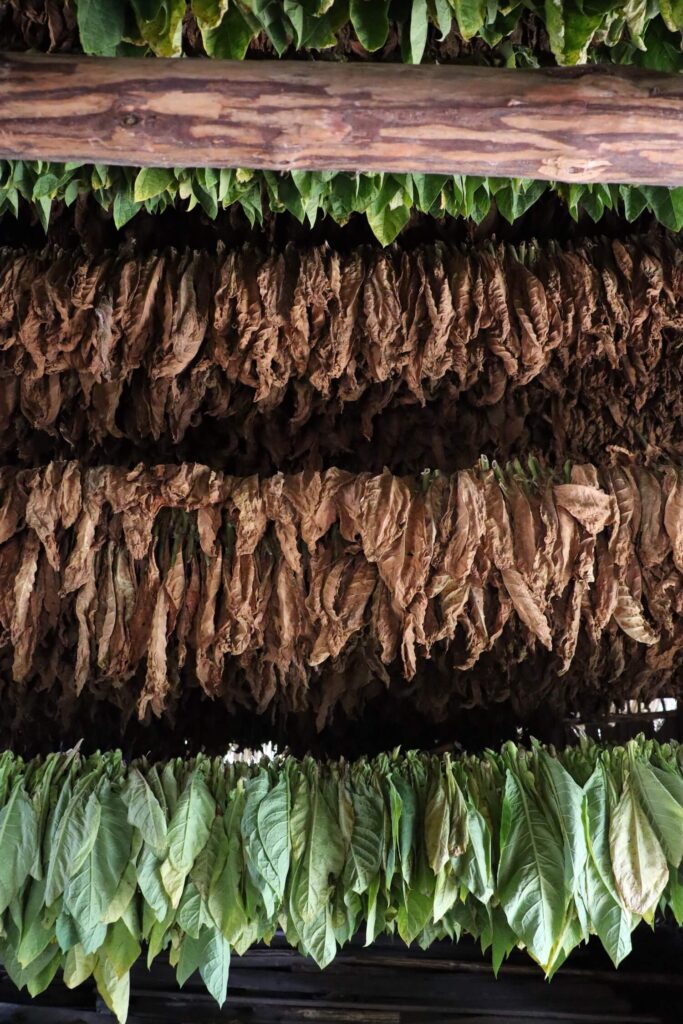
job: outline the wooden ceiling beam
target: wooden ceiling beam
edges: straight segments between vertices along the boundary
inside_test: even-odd
[[[297,61],[253,61],[229,62],[195,59],[109,59],[68,56],[9,54],[0,55],[0,157],[158,166],[200,166],[274,169],[382,171],[527,177],[572,182],[612,182],[683,186],[683,76],[610,66],[527,70]]]

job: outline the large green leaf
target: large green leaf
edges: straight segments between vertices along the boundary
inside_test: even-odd
[[[63,891],[70,877],[76,873],[95,842],[100,823],[101,806],[95,794],[87,795],[88,780],[85,785],[80,785],[75,788],[73,796],[69,799],[67,789],[61,795],[55,811],[55,825],[52,841],[48,852],[49,856],[46,879],[46,903],[49,907]]]
[[[485,0],[453,0],[453,4],[458,25],[460,32],[464,39],[469,40],[479,33],[484,24],[486,16],[486,4]]]
[[[81,44],[85,53],[101,56],[115,56],[124,34],[125,22],[125,4],[120,0],[77,0],[77,15]]]
[[[8,907],[23,886],[33,866],[38,848],[37,821],[35,810],[22,786],[16,784],[7,804],[0,812],[0,914]]]
[[[358,781],[349,797],[352,813],[352,827],[346,857],[346,863],[344,873],[344,885],[349,889],[360,894],[365,893],[378,875],[384,846],[384,818],[385,810],[382,796],[375,787],[362,780]]]
[[[168,828],[168,853],[167,862],[176,873],[184,877],[189,873],[197,857],[207,841],[215,813],[215,803],[200,771],[194,770],[179,799]]]
[[[164,812],[156,796],[142,773],[134,768],[129,774],[126,784],[122,792],[122,798],[128,810],[128,822],[139,830],[145,843],[152,849],[157,857],[164,858],[167,851],[167,824]]]
[[[669,786],[673,783],[681,783],[678,779],[634,758],[631,771],[631,780],[639,802],[655,832],[669,863],[677,868],[683,859],[683,805],[671,792]]]
[[[619,902],[610,856],[609,839],[609,800],[605,768],[599,764],[585,787],[584,822],[588,853],[586,865],[586,909],[591,925],[616,967],[631,950],[632,915]]]
[[[228,943],[217,929],[208,930],[201,950],[199,968],[201,976],[208,990],[221,1008],[224,1004],[227,993],[230,959],[230,948]]]
[[[510,925],[540,964],[547,964],[554,947],[561,935],[566,911],[564,849],[562,840],[553,824],[545,814],[536,797],[512,772],[508,772],[504,792],[500,841],[500,862],[498,872],[498,896]]]
[[[137,175],[134,186],[134,201],[140,203],[163,194],[174,182],[174,176],[171,170],[163,168],[142,168]]]
[[[127,820],[126,809],[119,795],[106,784],[97,797],[100,809],[99,826],[93,843],[79,868],[70,878],[65,893],[65,904],[76,924],[83,941],[85,935],[101,924],[108,908],[115,895],[129,859],[131,848],[132,830]]]
[[[116,1017],[120,1024],[124,1024],[128,1011],[130,990],[129,973],[119,977],[112,963],[105,956],[99,956],[96,961],[94,975],[98,990],[107,1006]]]
[[[470,804],[468,808],[468,827],[469,841],[467,849],[460,859],[458,869],[460,880],[465,887],[485,905],[489,902],[494,892],[494,880],[492,870],[492,860],[491,837],[487,822],[475,806]]]
[[[583,874],[587,856],[587,850],[583,818],[583,790],[574,780],[565,768],[545,751],[540,751],[539,756],[546,799],[555,814],[564,843],[565,850],[566,886],[568,892],[575,893]]]
[[[242,833],[250,868],[257,879],[262,879],[278,903],[282,900],[290,859],[290,834],[289,830],[290,798],[287,778],[283,775],[272,789],[269,788],[268,778],[264,776],[248,784]]]
[[[374,51],[379,49],[385,44],[389,30],[389,20],[388,16],[390,0],[350,0],[349,12],[351,22],[360,42],[367,51]]]
[[[425,842],[428,862],[433,872],[437,875],[449,860],[450,854],[449,848],[450,830],[450,812],[446,787],[443,778],[433,779],[425,811]]]
[[[186,9],[185,0],[129,0],[136,15],[138,29],[143,41],[159,56],[172,57],[181,53],[182,22]]]
[[[612,815],[610,830],[610,850],[616,885],[624,907],[634,913],[644,915],[653,909],[659,899],[668,879],[668,869],[665,855],[654,831],[634,792],[630,775],[626,781],[621,797]]]
[[[344,846],[338,822],[319,785],[302,778],[293,801],[290,824],[294,860],[290,897],[290,910],[294,920],[304,925],[319,921],[330,896],[332,880],[341,873],[344,863]]]
[[[151,847],[145,847],[140,853],[136,869],[138,885],[145,900],[159,922],[163,921],[167,917],[170,906],[169,897],[165,889],[161,875],[161,862],[154,853]]]

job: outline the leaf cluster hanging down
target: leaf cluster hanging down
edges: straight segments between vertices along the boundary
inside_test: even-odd
[[[452,669],[468,669],[499,643],[515,643],[521,661],[539,646],[552,653],[559,676],[569,670],[581,636],[596,648],[624,637],[644,651],[651,671],[670,669],[680,651],[683,580],[683,475],[675,466],[652,468],[626,463],[602,469],[582,464],[555,476],[530,459],[528,471],[517,462],[503,471],[482,466],[450,476],[426,473],[417,478],[348,473],[336,469],[267,479],[230,477],[197,465],[82,469],[78,463],[53,463],[39,470],[0,469],[0,655],[15,682],[51,688],[58,680],[73,700],[85,686],[115,693],[147,664],[138,699],[139,714],[161,714],[187,672],[211,696],[230,691],[237,668],[248,681],[251,704],[262,710],[277,696],[293,709],[307,706],[311,673],[327,663],[341,669],[350,653],[361,651],[377,668],[397,662],[408,680],[424,658],[443,656]]]
[[[324,967],[361,927],[370,944],[379,933],[396,933],[407,943],[472,935],[491,951],[495,970],[518,943],[552,976],[574,947],[596,934],[616,965],[630,952],[633,927],[667,909],[683,924],[683,749],[639,740],[621,749],[585,744],[558,754],[535,745],[530,751],[508,744],[501,753],[457,759],[412,753],[383,755],[371,761],[323,764],[286,758],[254,764],[206,759],[125,763],[117,752],[83,758],[75,751],[25,763],[8,752],[0,756],[0,957],[11,979],[34,996],[45,989],[61,967],[67,985],[74,988],[92,975],[105,1002],[123,1022],[127,1015],[130,969],[146,944],[148,964],[167,949],[181,985],[198,969],[210,993],[222,1004],[226,997],[231,949],[239,954],[282,929],[289,943]]]
[[[480,38],[491,47],[507,42],[509,61],[518,55],[528,62],[539,54],[515,43],[520,24],[530,13],[539,18],[549,35],[540,52],[550,51],[559,64],[574,64],[597,59],[611,59],[621,63],[640,63],[666,71],[681,68],[680,40],[683,18],[676,3],[637,4],[616,0],[594,5],[577,5],[561,0],[550,3],[516,0],[505,4],[480,0],[312,0],[302,3],[279,0],[143,0],[12,0],[8,3],[19,31],[30,46],[43,36],[37,25],[46,24],[50,48],[75,50],[79,42],[84,52],[108,56],[152,53],[166,57],[201,51],[212,57],[242,59],[256,42],[266,41],[279,56],[292,48],[316,50],[337,46],[340,32],[351,29],[362,49],[371,53],[383,49],[392,36],[398,35],[402,60],[418,63],[423,58],[431,27],[441,40],[455,27],[464,41]]]
[[[80,195],[91,194],[104,210],[112,211],[116,227],[121,227],[143,209],[156,215],[182,201],[187,211],[198,207],[213,220],[220,210],[238,203],[252,225],[263,221],[265,209],[274,213],[289,212],[301,222],[314,223],[321,214],[343,225],[354,214],[363,214],[375,236],[384,245],[390,244],[407,224],[413,211],[436,216],[468,217],[479,224],[494,206],[510,224],[520,217],[549,189],[559,193],[574,220],[582,213],[597,222],[606,210],[617,210],[629,221],[635,221],[645,210],[653,213],[661,224],[677,232],[683,227],[683,188],[608,184],[568,184],[527,179],[386,173],[363,173],[294,171],[281,173],[246,169],[176,168],[147,168],[0,160],[0,213],[18,213],[20,198],[31,203],[45,230],[48,226],[53,202],[60,201],[71,207]]]
[[[621,241],[600,240],[569,246],[526,244],[516,248],[488,243],[462,249],[439,244],[408,250],[362,247],[343,254],[324,248],[262,252],[252,247],[219,253],[166,251],[138,257],[122,251],[93,256],[50,248],[40,254],[0,249],[0,449],[31,458],[31,431],[44,432],[83,453],[121,437],[142,445],[188,441],[182,455],[193,454],[192,439],[200,427],[245,441],[258,458],[265,448],[277,468],[287,467],[293,455],[336,459],[374,433],[379,468],[388,463],[381,440],[388,410],[419,418],[425,404],[438,412],[435,428],[416,432],[415,442],[433,442],[431,465],[458,469],[492,444],[500,452],[525,444],[525,432],[541,420],[552,422],[555,456],[584,455],[612,443],[638,445],[638,432],[672,453],[682,450],[683,378],[676,352],[683,325],[683,247],[664,231]],[[411,443],[402,429],[403,465]],[[425,465],[421,449],[413,461]],[[201,434],[195,451],[205,451]]]

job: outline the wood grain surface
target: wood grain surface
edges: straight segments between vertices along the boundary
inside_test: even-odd
[[[196,166],[452,173],[526,177],[574,182],[612,182],[683,186],[683,76],[609,66],[529,70],[308,62],[121,59],[7,54],[0,56],[0,157],[158,166]]]

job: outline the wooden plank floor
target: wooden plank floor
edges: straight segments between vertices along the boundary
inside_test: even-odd
[[[598,947],[592,946],[575,954],[549,985],[524,954],[515,955],[495,980],[487,961],[471,942],[437,944],[425,952],[407,948],[398,941],[383,941],[368,949],[355,942],[324,972],[277,940],[270,949],[259,947],[232,962],[228,1002],[221,1012],[207,995],[196,976],[179,992],[170,966],[160,961],[149,973],[143,966],[133,972],[129,1024],[308,1024],[450,1024],[515,1024],[540,1022],[572,1024],[679,1024],[683,1018],[683,933],[668,928],[654,934],[643,928],[635,937],[635,954],[616,972]],[[91,984],[71,993],[58,983],[34,1002],[3,977],[0,981],[0,1022],[10,1024],[103,1024],[111,1018]]]

